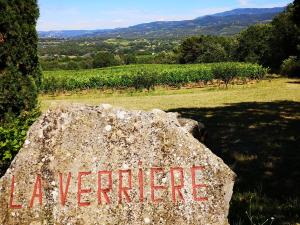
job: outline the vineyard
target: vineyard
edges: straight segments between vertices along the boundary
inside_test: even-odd
[[[153,64],[149,65],[134,65],[114,67],[99,69],[68,71],[45,71],[42,88],[42,92],[68,91],[74,90],[97,89],[111,88],[120,89],[128,88],[143,89],[151,89],[158,85],[162,85],[180,87],[189,83],[202,82],[206,83],[215,79],[221,80],[227,85],[234,79],[238,78],[242,80],[251,79],[261,79],[267,74],[268,70],[257,64],[241,63],[213,63],[209,64],[170,65],[157,65]]]

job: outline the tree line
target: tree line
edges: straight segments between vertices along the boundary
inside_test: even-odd
[[[299,4],[299,0],[296,0],[294,3],[289,5],[284,12],[275,17],[271,23],[267,24],[259,24],[251,26],[236,36],[232,37],[224,37],[208,36],[192,37],[183,41],[178,50],[178,59],[180,63],[203,63],[227,61],[235,61],[255,63],[268,67],[274,72],[282,73],[286,75],[299,75],[300,69],[300,47]]]

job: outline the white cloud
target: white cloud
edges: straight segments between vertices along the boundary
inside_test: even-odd
[[[247,0],[238,0],[239,5],[243,7],[251,5],[249,4],[251,3]]]

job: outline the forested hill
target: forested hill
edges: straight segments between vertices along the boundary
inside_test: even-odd
[[[40,38],[71,38],[94,37],[100,37],[109,38],[113,37],[132,38],[180,38],[182,37],[200,34],[225,35],[233,35],[237,33],[251,25],[258,23],[266,23],[270,21],[279,13],[283,11],[286,7],[278,7],[274,8],[242,8],[206,16],[199,17],[193,20],[175,21],[165,21],[146,23],[133,26],[126,28],[122,28],[99,30],[71,30],[39,32]]]

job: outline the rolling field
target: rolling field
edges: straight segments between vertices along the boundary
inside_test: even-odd
[[[175,89],[159,87],[152,91],[137,92],[126,90],[115,91],[111,90],[87,90],[79,92],[67,92],[63,94],[52,95],[46,94],[40,96],[40,102],[43,111],[52,106],[73,103],[81,103],[93,105],[108,103],[125,108],[149,110],[153,108],[158,108],[168,111],[179,112],[185,117],[194,119],[204,123],[208,131],[208,137],[205,144],[216,154],[222,158],[238,174],[230,209],[230,223],[245,225],[262,224],[268,219],[267,225],[295,224],[300,221],[300,194],[298,188],[300,184],[300,140],[299,136],[300,130],[300,81],[295,79],[279,78],[272,78],[241,85],[232,85],[227,89],[223,87],[187,88]],[[251,223],[249,217],[254,221]],[[270,218],[274,218],[273,223]]]

